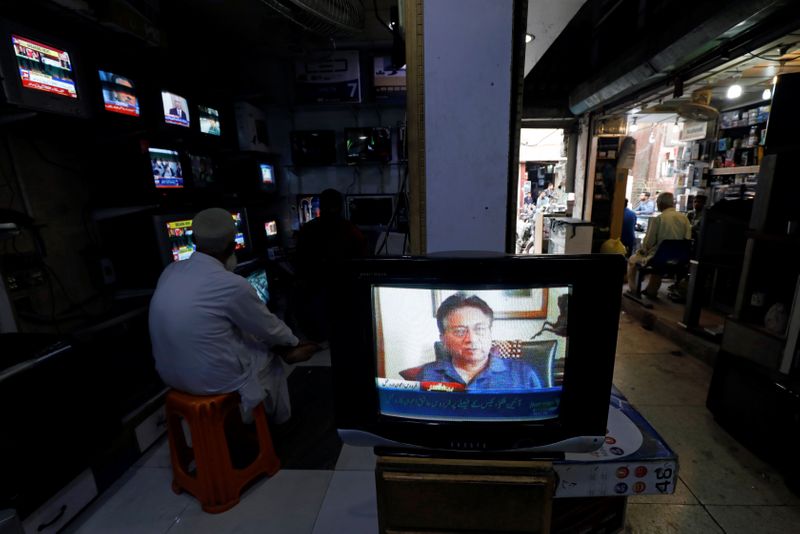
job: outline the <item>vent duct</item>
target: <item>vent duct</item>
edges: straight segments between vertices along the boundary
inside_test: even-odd
[[[262,2],[296,24],[310,32],[323,36],[346,35],[363,32],[365,24],[365,16],[363,4],[354,0],[262,0]]]

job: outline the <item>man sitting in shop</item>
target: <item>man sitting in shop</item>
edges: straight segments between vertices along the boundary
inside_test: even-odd
[[[444,300],[437,310],[436,318],[442,346],[447,355],[446,359],[429,363],[417,368],[401,372],[401,376],[412,380],[455,383],[462,384],[467,391],[505,389],[522,389],[541,388],[541,382],[534,368],[526,362],[513,359],[504,359],[492,354],[492,328],[494,313],[490,306],[478,296],[457,293]],[[417,375],[412,377],[406,373]]]
[[[641,193],[640,197],[640,201],[638,205],[634,210],[636,214],[648,215],[654,213],[656,207],[654,203],[650,198],[651,196],[650,192],[645,191]]]
[[[674,196],[669,191],[659,194],[656,201],[660,215],[650,220],[645,236],[638,251],[629,258],[627,278],[631,292],[635,292],[636,271],[638,266],[645,266],[655,254],[660,244],[666,240],[691,239],[691,225],[685,214],[676,211],[674,207]],[[651,272],[644,294],[650,298],[656,298],[661,284],[661,276]]]
[[[236,265],[234,252],[236,228],[230,213],[222,208],[211,208],[200,212],[193,219],[192,228],[196,250],[189,259],[171,264],[162,272],[150,305],[149,326],[156,369],[165,383],[174,388],[194,395],[210,395],[236,392],[240,393],[243,418],[249,420],[253,409],[262,401],[273,422],[284,423],[291,415],[285,372],[278,355],[289,364],[308,360],[318,348],[315,344],[301,342],[283,322],[268,310],[246,279],[231,272]]]

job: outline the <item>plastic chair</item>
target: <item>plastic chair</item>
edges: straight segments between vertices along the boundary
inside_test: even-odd
[[[166,398],[166,408],[168,435],[173,473],[172,489],[176,493],[188,492],[200,501],[203,510],[209,513],[221,513],[233,507],[239,502],[242,489],[261,475],[274,475],[280,468],[280,462],[275,452],[262,403],[253,411],[258,449],[255,459],[248,465],[240,469],[234,466],[231,450],[226,430],[237,423],[243,428],[239,411],[239,397],[238,393],[208,396],[195,396],[171,389]],[[187,444],[181,419],[185,420],[190,431],[192,447]],[[195,470],[189,470],[192,459],[195,463]]]

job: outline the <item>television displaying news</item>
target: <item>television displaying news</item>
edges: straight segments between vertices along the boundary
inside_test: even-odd
[[[237,251],[242,250],[246,248],[246,243],[244,235],[244,222],[242,216],[240,212],[232,212],[232,216],[236,227],[236,231],[234,239],[236,244],[234,249]]]
[[[162,91],[162,101],[165,123],[186,127],[190,127],[190,118],[187,100],[183,97],[166,91]]]
[[[167,222],[166,226],[168,237],[172,252],[172,259],[175,262],[187,259],[192,255],[195,250],[195,246],[191,238],[192,232],[192,220],[180,220],[176,221]]]
[[[216,109],[204,106],[198,106],[200,129],[201,133],[218,136],[221,136],[219,116],[219,111]]]
[[[567,315],[570,286],[489,289],[474,287],[447,289],[413,286],[372,285],[378,399],[380,414],[417,420],[502,421],[544,421],[558,418],[562,389],[564,364],[568,356]]]
[[[16,35],[12,35],[12,42],[18,65],[21,82],[23,87],[55,94],[72,98],[78,98],[71,61],[68,52]]]
[[[272,237],[276,236],[278,232],[277,229],[277,225],[276,221],[272,220],[273,221],[269,221],[265,222],[265,232],[267,237]]]
[[[98,71],[101,84],[104,106],[107,111],[138,117],[140,114],[139,103],[134,90],[134,85],[129,79],[107,71]]]
[[[262,163],[259,164],[261,175],[262,180],[262,184],[267,185],[274,184],[274,169],[272,165]]]
[[[184,182],[183,173],[178,152],[173,150],[154,148],[149,148],[149,153],[153,177],[156,188],[180,188],[184,187]]]

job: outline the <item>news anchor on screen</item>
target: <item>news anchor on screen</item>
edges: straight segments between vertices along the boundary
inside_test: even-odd
[[[441,343],[445,353],[445,358],[414,368],[399,372],[404,379],[425,382],[437,382],[458,384],[468,391],[512,390],[517,389],[526,390],[542,388],[541,381],[535,370],[529,363],[518,360],[500,358],[492,353],[492,328],[495,312],[481,297],[460,292],[445,299],[437,310],[436,317]]]

